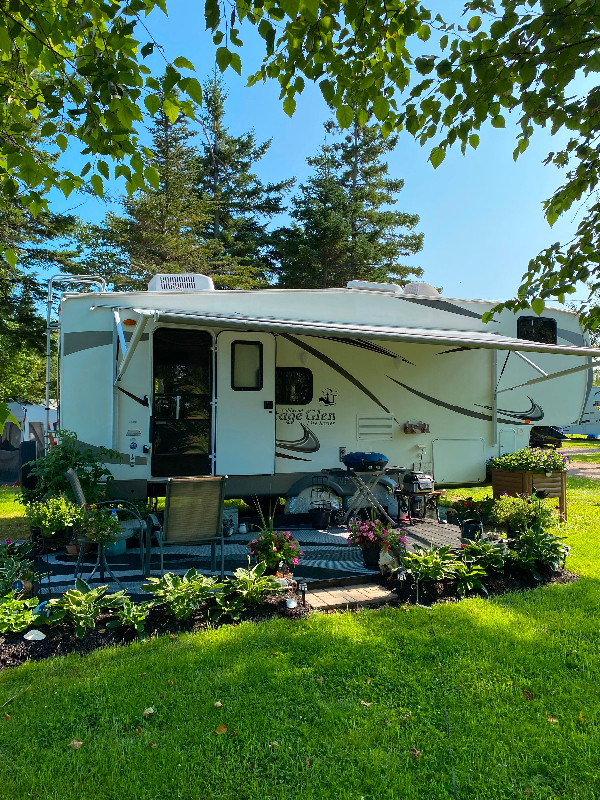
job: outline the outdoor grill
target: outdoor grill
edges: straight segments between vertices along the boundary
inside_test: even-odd
[[[403,480],[403,490],[412,494],[417,494],[421,492],[430,492],[434,490],[434,482],[431,475],[421,472],[413,472],[405,473]]]

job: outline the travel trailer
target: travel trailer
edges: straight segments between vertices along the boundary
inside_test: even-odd
[[[591,386],[583,412],[579,421],[575,424],[564,426],[564,433],[569,435],[574,434],[583,435],[592,438],[598,438],[600,435],[600,386]]]
[[[505,311],[487,325],[481,319],[493,302],[444,298],[431,286],[420,283],[401,286],[352,281],[346,288],[319,290],[215,290],[209,277],[194,274],[155,276],[146,291],[63,294],[60,309],[60,427],[75,432],[83,443],[115,449],[120,455],[111,466],[119,496],[160,496],[167,477],[228,474],[227,495],[240,498],[261,495],[309,497],[315,473],[342,467],[343,455],[354,451],[383,452],[390,465],[432,472],[437,484],[475,484],[485,479],[487,458],[527,446],[531,424],[562,424],[579,421],[592,377],[591,362],[600,352],[590,347],[574,312],[548,307],[541,316]],[[324,483],[336,494],[334,475]]]

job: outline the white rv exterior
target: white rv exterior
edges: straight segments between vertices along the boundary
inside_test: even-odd
[[[595,437],[600,436],[600,386],[590,386],[590,390],[581,417],[577,423],[564,426],[564,432],[567,434],[576,434]]]
[[[160,494],[167,476],[229,474],[228,495],[295,494],[310,484],[311,474],[341,466],[341,454],[353,451],[384,452],[391,465],[430,470],[439,485],[483,482],[488,458],[527,446],[531,424],[563,425],[580,419],[592,374],[589,364],[600,352],[590,348],[575,313],[548,307],[541,318],[505,311],[487,326],[480,319],[493,302],[444,298],[426,284],[406,287],[352,283],[353,288],[320,290],[217,291],[201,276],[169,276],[172,282],[188,277],[186,289],[63,295],[60,322],[60,427],[76,432],[83,443],[111,448],[121,453],[121,462],[111,465],[120,495]],[[517,338],[519,332],[534,331],[533,339]],[[547,380],[544,374],[567,372]]]

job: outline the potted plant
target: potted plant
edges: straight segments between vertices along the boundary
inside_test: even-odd
[[[292,566],[299,564],[299,558],[303,553],[297,540],[293,538],[290,531],[278,531],[263,529],[258,536],[249,543],[250,552],[257,562],[264,562],[267,570],[273,572],[282,571],[290,571]]]
[[[98,544],[109,544],[117,541],[121,532],[121,524],[116,510],[96,505],[92,505],[82,510],[81,523],[81,529],[86,538]]]
[[[394,529],[386,525],[380,519],[368,520],[351,519],[349,523],[348,532],[348,544],[362,547],[363,562],[366,569],[377,570],[379,566],[380,553],[383,548],[397,549],[404,550],[407,540]]]
[[[538,491],[545,491],[549,497],[559,497],[559,507],[561,519],[566,520],[566,473],[570,458],[552,450],[544,450],[540,448],[525,448],[514,453],[492,458],[489,462],[492,474],[493,498],[497,499],[503,494],[514,496],[525,494],[531,495]]]
[[[49,498],[43,501],[34,501],[26,504],[25,512],[35,536],[36,528],[43,538],[45,546],[55,549],[64,545],[70,536],[70,530],[79,518],[80,508],[63,496]]]

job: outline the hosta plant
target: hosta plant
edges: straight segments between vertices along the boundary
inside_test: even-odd
[[[508,553],[508,549],[506,543],[501,541],[488,541],[480,539],[474,540],[464,540],[461,545],[462,552],[461,554],[464,561],[469,564],[481,567],[485,573],[496,572],[502,572]]]
[[[141,590],[154,595],[151,604],[164,606],[178,619],[186,619],[204,603],[223,589],[224,584],[218,583],[215,578],[203,575],[192,568],[182,577],[169,572],[160,578],[152,577],[148,578],[148,583],[142,585]]]
[[[546,531],[529,529],[524,531],[511,541],[511,559],[516,566],[531,573],[536,580],[543,580],[539,572],[545,569],[558,570],[564,563],[569,552],[569,547],[563,543],[563,538],[555,536]]]
[[[77,577],[75,588],[69,590],[59,598],[51,600],[49,604],[51,608],[51,623],[55,624],[60,621],[64,621],[75,626],[76,637],[82,638],[88,629],[93,629],[97,618],[103,611],[116,609],[122,606],[124,601],[124,590],[107,596],[106,592],[108,585],[101,585],[92,589],[83,579]]]
[[[407,552],[402,559],[402,564],[406,573],[412,575],[414,579],[421,582],[430,581],[439,581],[453,577],[456,560],[449,546],[437,547],[431,544],[428,548],[415,545],[414,552]]]
[[[454,576],[457,581],[457,592],[462,597],[468,592],[476,590],[487,594],[487,590],[481,579],[486,577],[486,572],[480,565],[462,561],[456,561],[453,567]]]
[[[283,593],[285,590],[277,579],[269,575],[265,575],[266,566],[265,562],[260,562],[251,568],[239,568],[235,570],[233,579],[228,582],[228,588],[235,592],[242,599],[245,604],[254,604],[259,603],[267,596],[276,593]]]
[[[45,619],[39,616],[35,611],[39,602],[37,598],[19,599],[15,591],[12,591],[0,598],[0,633],[19,633],[26,630],[39,622],[40,619]]]
[[[135,629],[138,635],[139,639],[144,640],[148,638],[145,626],[146,619],[151,608],[151,603],[147,602],[136,604],[128,598],[123,598],[123,602],[116,612],[116,619],[112,620],[107,623],[107,627],[131,627]]]

